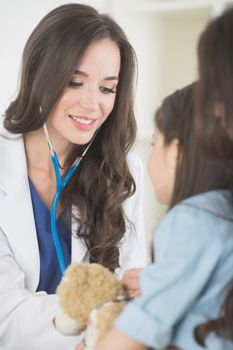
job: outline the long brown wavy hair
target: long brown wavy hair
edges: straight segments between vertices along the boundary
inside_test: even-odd
[[[233,8],[230,8],[221,15],[209,23],[201,35],[198,44],[199,76],[200,78],[196,88],[196,127],[199,141],[204,152],[213,158],[227,161],[229,168],[232,167],[233,159],[233,100],[232,96],[233,90],[233,12]],[[233,283],[224,301],[222,315],[219,319],[210,321],[200,326],[196,329],[196,336],[200,344],[204,345],[204,338],[210,332],[214,331],[233,340]]]
[[[179,155],[172,198],[169,206],[169,210],[184,199],[207,191],[224,189],[229,190],[233,193],[233,169],[232,165],[224,159],[217,159],[203,153],[200,147],[199,138],[195,128],[195,92],[197,83],[193,83],[165,98],[161,106],[158,110],[155,116],[155,123],[159,130],[163,134],[165,145],[169,145],[174,139],[178,139],[179,143]],[[227,337],[230,335],[232,339],[233,329],[233,289],[231,288],[225,300],[224,311],[221,310],[221,314],[218,320],[212,320],[198,327],[194,330],[195,338],[199,344],[204,345],[204,339],[207,334],[212,331]]]
[[[55,9],[48,13],[40,22],[29,37],[23,52],[22,67],[20,87],[16,98],[5,112],[4,127],[12,133],[26,133],[41,128],[48,117],[51,110],[58,101],[63,91],[68,84],[74,71],[90,44],[104,38],[108,38],[115,42],[120,51],[121,61],[119,80],[114,108],[105,122],[101,127],[92,145],[83,159],[77,172],[63,193],[61,202],[63,210],[71,210],[72,205],[78,208],[78,214],[72,213],[73,219],[78,222],[76,236],[84,239],[90,254],[90,262],[99,262],[113,271],[119,266],[119,246],[128,224],[133,228],[125,216],[122,207],[123,201],[135,193],[135,183],[127,165],[126,157],[135,139],[136,131],[136,126],[133,108],[134,88],[135,54],[123,31],[115,21],[108,15],[100,14],[90,6],[78,4],[66,4]],[[66,167],[71,166],[76,158],[80,155],[84,146],[73,145],[73,149],[66,159]],[[40,114],[40,105],[44,107]]]

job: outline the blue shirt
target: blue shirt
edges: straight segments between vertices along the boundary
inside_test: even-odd
[[[227,191],[212,191],[186,199],[169,211],[157,229],[154,242],[155,262],[144,269],[141,278],[142,295],[128,304],[123,312],[116,321],[116,327],[135,340],[154,349],[161,349],[170,344],[178,346],[183,350],[204,350],[198,345],[193,336],[195,326],[214,318],[218,318],[225,297],[233,276],[233,207],[231,194]],[[233,350],[233,343],[225,340],[212,333],[206,338],[206,348],[213,350]]]
[[[50,213],[46,205],[41,199],[34,186],[30,179],[29,180],[30,188],[36,228],[39,249],[40,261],[40,277],[38,286],[36,291],[45,291],[49,294],[55,293],[62,276],[60,270],[55,249],[51,231],[50,222]],[[61,247],[63,253],[66,266],[70,264],[71,260],[71,230],[68,228],[63,219],[60,215],[57,220],[57,228],[59,236]]]

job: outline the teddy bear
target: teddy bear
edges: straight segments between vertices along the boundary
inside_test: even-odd
[[[96,263],[88,264],[83,264],[73,263],[67,269],[57,289],[57,293],[59,300],[60,309],[54,320],[54,323],[57,330],[66,335],[72,335],[79,334],[84,331],[84,346],[85,350],[92,350],[95,346],[112,327],[117,315],[121,312],[129,298],[126,291],[116,276],[106,268],[101,265]]]

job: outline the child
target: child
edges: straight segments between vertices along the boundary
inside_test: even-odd
[[[233,264],[233,208],[231,191],[233,183],[233,177],[227,163],[205,158],[199,150],[194,129],[194,113],[193,108],[195,83],[168,96],[163,102],[161,108],[157,111],[155,120],[156,124],[155,132],[153,136],[154,147],[148,165],[149,172],[157,197],[160,202],[169,206],[168,213],[160,224],[155,236],[154,249],[156,258],[154,263],[143,271],[141,275],[141,296],[129,303],[116,322],[116,326],[99,345],[95,350],[142,350],[148,347],[155,349],[163,349],[170,346],[176,346],[184,350],[197,350],[202,348],[195,339],[194,332],[196,326],[209,320],[218,318],[221,313],[221,308],[233,276],[232,268]],[[205,340],[206,348],[211,349],[233,349],[233,343],[212,332]]]

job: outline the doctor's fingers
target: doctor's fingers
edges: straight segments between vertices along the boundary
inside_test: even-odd
[[[122,280],[122,283],[128,282],[127,281],[132,279],[136,279],[140,278],[140,275],[143,269],[141,268],[136,268],[132,269],[129,269],[124,272],[123,276],[121,282]]]
[[[140,290],[140,276],[143,269],[139,268],[135,269],[126,270],[123,276],[121,281],[124,287],[128,290]]]
[[[140,297],[141,295],[141,289],[127,289],[127,293],[128,295],[131,299],[136,297]]]

